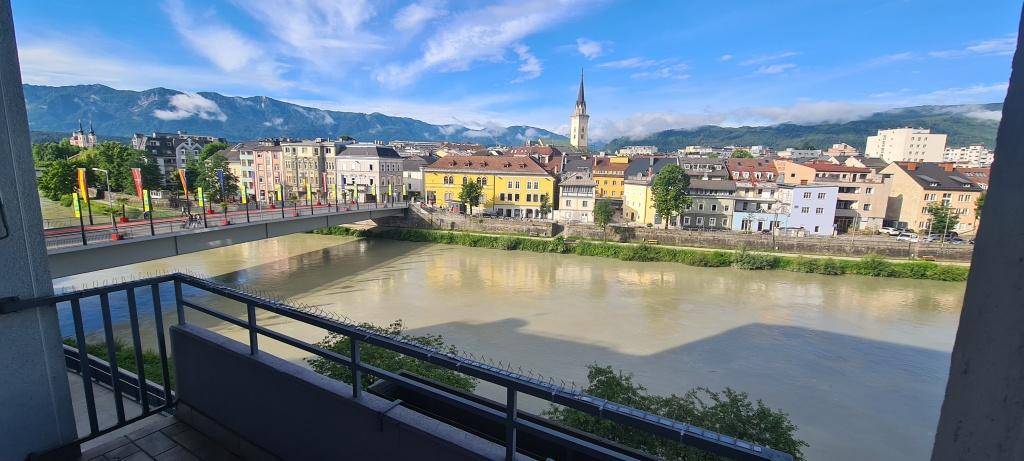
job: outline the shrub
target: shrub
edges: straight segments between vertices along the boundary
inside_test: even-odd
[[[60,204],[65,207],[71,207],[73,203],[73,196],[70,194],[64,194],[60,196]]]
[[[753,253],[743,249],[737,253],[736,252],[732,265],[738,268],[750,270],[768,270],[776,268],[779,264],[779,257],[773,255],[760,253]]]
[[[877,255],[867,255],[856,263],[853,268],[852,273],[862,275],[880,277],[893,277],[896,272],[893,264]]]

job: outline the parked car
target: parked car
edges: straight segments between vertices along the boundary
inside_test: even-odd
[[[884,234],[886,234],[892,236],[897,236],[901,234],[903,232],[899,229],[894,227],[883,227],[879,229],[879,233]]]
[[[896,238],[897,241],[918,242],[919,238],[917,234],[905,232],[901,232]]]

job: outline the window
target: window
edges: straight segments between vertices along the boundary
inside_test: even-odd
[[[515,194],[514,197],[515,197],[515,201],[520,201],[520,194]]]
[[[803,214],[809,213],[809,207],[802,207],[801,209],[801,213],[805,213]]]
[[[468,182],[468,178],[467,176],[463,176],[462,179],[462,184],[467,184]]]
[[[520,189],[520,183],[519,181],[515,181],[515,187],[513,188],[517,189]]]
[[[866,189],[866,193],[868,194],[872,194],[874,192],[874,188],[872,187],[867,187]]]
[[[566,207],[570,207],[571,205],[571,200],[567,199],[565,201],[565,205]]]
[[[704,205],[705,204],[701,203],[699,204],[698,205],[698,211],[703,211],[704,209]]]
[[[824,209],[819,207],[815,209],[815,214],[823,214],[824,210]]]
[[[513,187],[513,181],[509,180],[507,183],[507,187],[508,189],[512,189]]]
[[[807,199],[811,198],[811,193],[809,192],[804,192],[803,194],[803,198]]]
[[[683,225],[686,226],[690,225],[690,217],[688,216],[684,216],[683,219]]]
[[[817,198],[820,199],[825,199],[826,197],[826,193],[818,193]]]
[[[716,224],[716,218],[714,217],[712,217],[708,219],[709,226],[715,226]]]
[[[696,225],[700,226],[703,225],[703,217],[696,217]]]
[[[717,211],[717,204],[712,204],[711,207],[711,211]]]
[[[588,206],[588,202],[585,200],[583,201],[582,202],[582,207],[586,208]]]
[[[499,196],[499,200],[504,201],[505,199],[505,193],[500,193]]]
[[[814,232],[817,233],[819,232],[819,228],[821,227],[818,226],[814,226]]]

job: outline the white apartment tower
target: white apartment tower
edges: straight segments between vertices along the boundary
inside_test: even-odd
[[[583,151],[587,151],[588,139],[588,126],[589,116],[587,113],[584,92],[583,74],[581,70],[581,77],[578,96],[573,113],[571,117],[570,130],[570,145],[573,147]]]
[[[929,129],[903,128],[896,129],[879,130],[877,135],[867,137],[865,155],[869,157],[877,157],[889,162],[942,162],[947,136],[946,134],[932,134]]]

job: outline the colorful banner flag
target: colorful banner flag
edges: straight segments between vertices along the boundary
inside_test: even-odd
[[[277,201],[283,201],[283,187],[281,184],[277,184],[276,187]]]
[[[131,172],[137,196],[141,198],[143,197],[143,186],[141,172],[141,168],[131,168]]]
[[[182,188],[185,194],[186,201],[188,197],[188,192],[189,188],[188,188],[186,176],[186,168],[177,169]]]
[[[79,218],[82,216],[81,211],[81,207],[79,195],[77,192],[72,194],[73,202],[74,217]]]
[[[243,204],[247,204],[248,202],[248,194],[247,187],[245,182],[241,182],[241,203]]]
[[[311,183],[307,180],[306,182],[305,180],[307,198],[308,200],[312,200],[312,188]]]
[[[86,168],[77,168],[77,179],[79,191],[83,201],[87,204],[89,202],[88,189],[86,175]]]
[[[393,188],[393,184],[388,184],[388,194],[389,196],[394,194]]]
[[[142,194],[144,212],[151,212],[151,204],[150,191],[147,189],[143,189]]]
[[[197,190],[197,197],[200,207],[204,207],[205,205],[205,195],[202,187],[198,187]]]
[[[221,200],[224,201],[226,197],[225,186],[225,175],[224,170],[220,169],[214,171],[219,183],[221,195]]]

